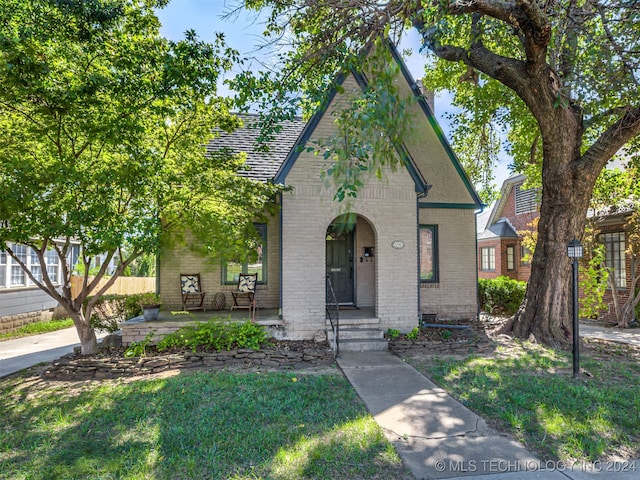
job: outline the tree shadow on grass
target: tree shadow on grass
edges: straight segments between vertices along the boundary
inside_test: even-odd
[[[593,361],[589,356],[583,356],[582,365],[592,376],[582,375],[580,379],[572,379],[571,353],[550,349],[525,342],[518,348],[509,353],[498,351],[494,357],[471,357],[457,361],[440,361],[415,365],[423,372],[500,430],[508,432],[528,448],[538,453],[544,460],[577,459],[588,461],[637,458],[640,454],[636,432],[640,430],[640,400],[637,393],[640,388],[640,365],[631,363],[623,365],[613,359]],[[610,371],[630,369],[623,377],[633,380],[619,382],[610,380]]]
[[[0,392],[7,400],[0,408],[0,477],[15,478],[152,478],[156,479],[199,478],[410,478],[396,455],[345,379],[336,375],[306,376],[248,373],[242,374],[198,372],[159,379],[148,379],[126,382],[80,382],[70,387],[69,383],[40,382],[40,392],[20,387],[20,379],[0,382]]]

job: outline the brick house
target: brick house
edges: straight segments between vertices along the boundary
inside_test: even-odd
[[[610,211],[594,213],[590,210],[588,216],[595,221],[599,241],[605,245],[605,265],[612,275],[620,305],[626,302],[631,295],[632,277],[634,263],[631,257],[627,252],[627,242],[626,223],[632,212],[631,207],[619,209],[614,209]],[[609,282],[603,297],[606,308],[598,312],[598,319],[606,322],[617,323],[614,310],[614,301]],[[630,320],[637,317],[634,315]]]
[[[478,278],[495,278],[499,276],[505,276],[522,281],[528,281],[530,273],[530,264],[522,259],[528,252],[522,244],[522,236],[519,232],[531,229],[530,223],[539,217],[538,207],[539,203],[538,190],[521,188],[527,178],[523,175],[512,175],[503,184],[499,200],[489,209],[478,215],[477,247],[478,255]],[[623,209],[595,213],[591,210],[587,216],[595,221],[599,239],[606,247],[605,264],[613,273],[619,299],[622,304],[629,298],[631,281],[632,260],[626,252],[626,243],[625,224],[632,210]],[[604,294],[603,301],[608,307],[598,313],[598,319],[607,322],[615,322],[611,289],[607,287]]]
[[[535,189],[527,189],[523,188],[526,177],[522,175],[513,175],[504,181],[499,198],[492,207],[478,216],[477,246],[478,264],[478,278],[495,278],[499,276],[505,276],[522,281],[527,281],[530,274],[530,264],[524,259],[529,252],[522,244],[522,236],[519,232],[532,229],[531,222],[539,217],[539,191]]]
[[[260,309],[278,309],[284,339],[307,339],[326,329],[325,278],[330,275],[339,304],[370,313],[365,323],[385,331],[390,327],[406,333],[417,326],[422,314],[429,313],[445,319],[473,319],[478,315],[476,258],[475,213],[481,206],[481,202],[442,133],[429,105],[394,47],[390,45],[393,57],[399,66],[398,86],[405,95],[414,95],[413,112],[416,129],[395,148],[404,168],[386,171],[382,181],[372,177],[359,192],[350,209],[356,220],[344,230],[343,206],[333,200],[335,189],[321,181],[321,173],[326,167],[327,160],[301,147],[321,142],[336,131],[332,110],[350,92],[365,89],[368,83],[365,74],[353,72],[343,78],[340,92],[334,91],[329,104],[305,122],[301,120],[284,122],[268,153],[253,150],[253,144],[258,132],[250,127],[255,120],[251,115],[242,116],[245,126],[232,133],[212,140],[208,148],[212,150],[226,147],[247,152],[249,171],[241,173],[260,181],[272,181],[291,187],[277,199],[281,211],[266,224],[257,226],[264,237],[256,264],[231,266],[227,263],[211,267],[185,247],[161,254],[159,265],[159,288],[167,308],[180,309],[179,272],[200,272],[204,291],[225,293],[228,305],[236,283],[233,271],[258,272],[257,301]]]

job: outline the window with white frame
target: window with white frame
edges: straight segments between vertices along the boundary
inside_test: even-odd
[[[481,270],[486,271],[495,271],[495,247],[482,247],[481,250]]]
[[[524,245],[521,245],[520,252],[520,261],[521,265],[525,266],[530,265],[530,261],[531,255],[532,253],[530,249]]]
[[[30,264],[29,268],[32,274],[38,282],[42,282],[42,271],[37,254],[36,250],[30,249]],[[34,284],[30,279],[29,284]]]
[[[515,270],[515,246],[513,245],[508,245],[506,248],[506,252],[507,270],[511,270],[511,271]]]
[[[5,251],[0,251],[0,288],[17,288],[29,286],[33,286],[35,283],[25,272],[19,262],[14,259]],[[43,271],[36,251],[24,245],[16,244],[11,244],[10,247],[13,252],[32,274],[36,281],[42,282],[43,277]],[[60,279],[60,261],[56,251],[51,249],[45,252],[45,260],[47,273],[53,284],[59,283]]]
[[[26,276],[24,271],[20,264],[12,259],[11,271],[10,278],[10,286],[25,286],[26,284],[25,280]],[[28,262],[27,255],[27,247],[23,245],[13,244],[11,248],[15,255],[25,266]]]
[[[605,265],[613,277],[614,285],[618,288],[626,288],[626,267],[625,244],[625,232],[617,232],[613,233],[600,234],[600,241],[605,245]]]
[[[6,251],[2,250],[0,252],[0,288],[6,288],[7,284],[6,280],[7,270],[7,256]]]
[[[57,253],[54,249],[50,249],[46,251],[45,256],[47,273],[51,282],[54,283],[58,283],[59,267],[59,258]]]

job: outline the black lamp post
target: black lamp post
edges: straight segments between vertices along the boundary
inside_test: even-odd
[[[567,250],[568,257],[572,259],[573,283],[572,293],[573,299],[573,377],[576,378],[579,376],[579,337],[578,314],[578,259],[583,256],[583,245],[575,238],[568,243]]]

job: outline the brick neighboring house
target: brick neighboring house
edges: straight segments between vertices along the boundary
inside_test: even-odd
[[[482,204],[446,140],[426,100],[394,47],[388,45],[400,69],[397,81],[401,93],[415,96],[413,110],[415,130],[395,148],[404,168],[385,171],[383,181],[370,177],[351,206],[356,218],[354,229],[341,231],[343,206],[332,199],[336,189],[320,180],[328,161],[301,147],[321,141],[337,131],[332,113],[336,103],[345,101],[351,93],[367,88],[368,79],[362,72],[353,72],[342,79],[342,93],[333,91],[330,103],[306,122],[299,120],[285,122],[269,153],[254,151],[253,144],[258,132],[250,127],[254,117],[243,116],[245,127],[212,140],[208,148],[212,150],[227,147],[248,153],[247,163],[251,168],[246,174],[259,181],[273,181],[291,188],[279,197],[280,212],[266,224],[258,226],[264,238],[257,264],[229,267],[228,263],[213,267],[188,249],[179,247],[160,256],[159,287],[167,309],[181,309],[179,274],[200,272],[203,290],[211,293],[224,292],[230,304],[230,292],[237,286],[234,274],[239,269],[259,273],[256,297],[260,309],[279,309],[285,339],[307,339],[325,328],[325,276],[330,274],[340,303],[372,311],[369,321],[384,330],[391,328],[406,332],[417,326],[422,314],[432,313],[446,319],[473,319],[478,315],[476,258],[475,213]]]
[[[632,272],[633,266],[631,257],[626,253],[627,245],[626,228],[625,224],[632,212],[631,208],[601,212],[596,215],[593,211],[589,212],[588,216],[595,220],[596,227],[599,231],[598,235],[600,242],[605,245],[605,264],[613,276],[616,287],[620,305],[627,301],[631,294]],[[617,323],[614,310],[614,303],[609,281],[602,300],[608,307],[598,312],[598,319],[605,322]],[[630,320],[634,319],[635,315]]]
[[[529,225],[534,219],[539,217],[538,207],[539,205],[538,190],[521,188],[526,179],[525,175],[512,175],[503,184],[499,200],[489,209],[478,215],[477,247],[478,251],[478,278],[495,278],[502,275],[521,281],[528,281],[530,273],[530,265],[521,259],[527,252],[522,245],[522,236],[517,232],[532,229]],[[632,210],[623,209],[595,213],[591,210],[587,216],[595,220],[599,233],[599,240],[606,245],[606,254],[605,265],[613,272],[621,305],[629,298],[630,292],[632,266],[631,259],[626,253],[626,243],[625,224]],[[599,312],[598,319],[607,322],[615,322],[611,289],[607,287],[603,299],[608,308]],[[621,164],[617,163],[607,168],[619,168]]]
[[[530,264],[522,258],[529,252],[522,244],[522,236],[518,232],[531,229],[530,223],[539,216],[539,191],[535,189],[524,189],[523,185],[526,179],[525,175],[512,175],[503,182],[499,199],[488,209],[478,216],[477,246],[478,258],[478,278],[495,278],[499,276],[505,276],[522,281],[528,281],[530,273]]]

